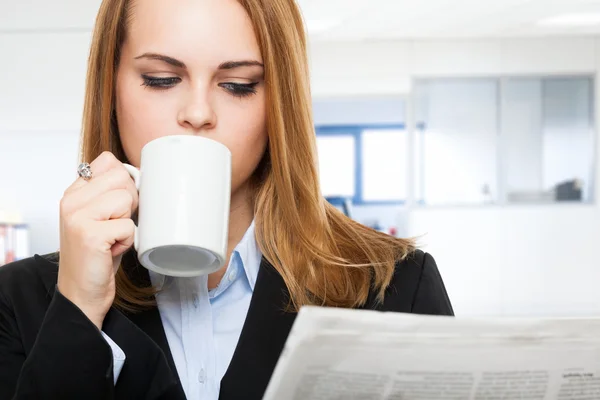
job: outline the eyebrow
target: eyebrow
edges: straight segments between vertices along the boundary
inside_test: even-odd
[[[136,60],[144,58],[152,60],[156,60],[164,62],[177,68],[185,69],[186,65],[181,61],[171,57],[164,55],[156,53],[145,53],[135,58]],[[220,70],[229,70],[238,68],[243,67],[250,67],[257,66],[263,68],[265,67],[261,62],[253,60],[242,60],[238,61],[229,61],[221,63],[218,68]]]
[[[183,62],[171,57],[155,53],[145,53],[137,57],[134,58],[137,59],[135,60],[144,58],[152,60],[158,60],[166,63],[178,68],[184,69],[187,67],[186,66]]]
[[[244,60],[242,61],[230,61],[222,63],[219,65],[218,69],[223,70],[228,70],[243,67],[248,67],[257,66],[263,68],[265,68],[263,64],[257,61],[249,60]]]

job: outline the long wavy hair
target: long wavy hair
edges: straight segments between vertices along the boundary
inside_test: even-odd
[[[396,263],[409,255],[415,248],[411,239],[398,239],[366,227],[345,216],[323,198],[319,185],[315,132],[312,117],[306,35],[301,13],[295,0],[238,0],[251,19],[265,65],[266,110],[268,146],[263,159],[253,176],[254,182],[253,202],[257,243],[264,256],[282,277],[288,289],[291,309],[297,310],[304,305],[318,305],[340,307],[356,307],[364,305],[371,291],[380,302],[394,274]],[[98,13],[89,56],[82,133],[81,160],[93,160],[104,151],[109,150],[122,161],[127,162],[120,140],[115,111],[115,80],[121,49],[133,11],[132,0],[103,0]],[[153,304],[154,288],[137,286],[128,276],[126,268],[120,268],[116,277],[116,306],[129,311],[137,310]]]

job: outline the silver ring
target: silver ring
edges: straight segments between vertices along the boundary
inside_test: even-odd
[[[86,163],[81,163],[78,167],[77,172],[80,177],[87,181],[89,181],[92,177],[93,176],[90,164]]]

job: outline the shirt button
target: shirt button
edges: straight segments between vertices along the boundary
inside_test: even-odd
[[[202,368],[199,373],[198,376],[198,381],[200,384],[204,384],[206,380],[206,377],[205,370]]]
[[[234,271],[232,271],[229,275],[228,279],[231,283],[232,282],[235,280],[236,276],[236,272]]]

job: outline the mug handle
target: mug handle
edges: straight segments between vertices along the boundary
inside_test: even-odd
[[[139,192],[141,177],[141,173],[138,169],[131,165],[124,163],[123,164],[123,165],[135,183],[136,189]],[[134,236],[134,247],[136,251],[139,251],[139,243],[138,228],[136,225]]]

